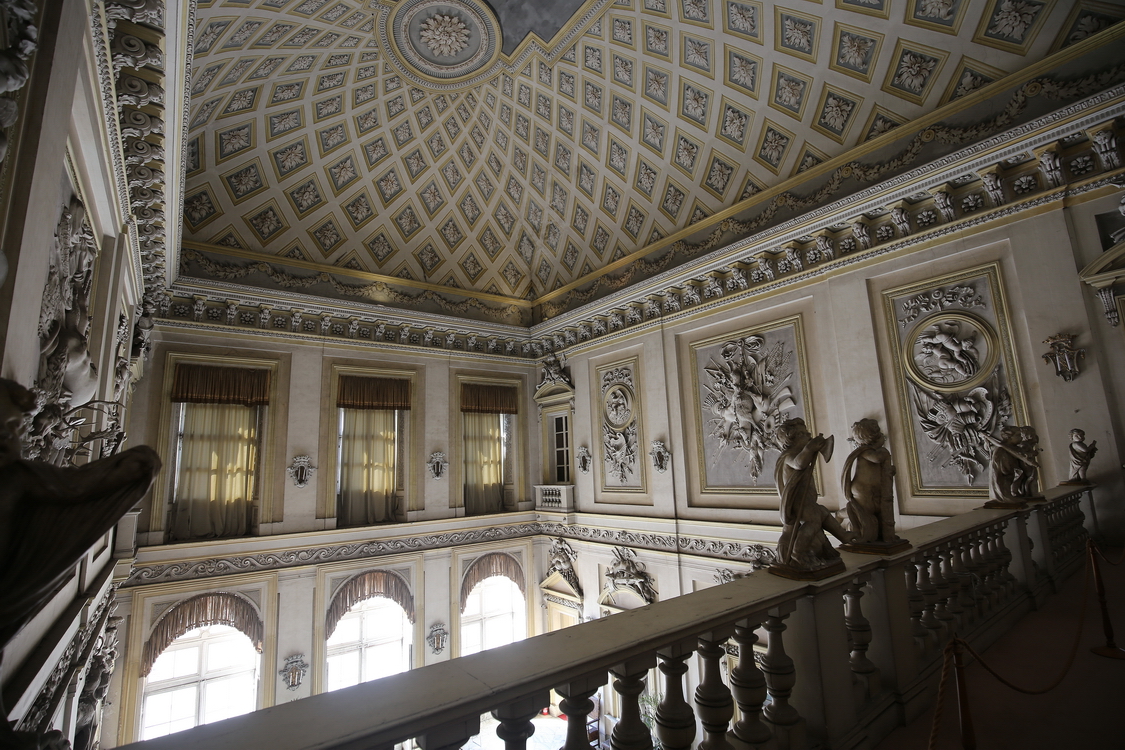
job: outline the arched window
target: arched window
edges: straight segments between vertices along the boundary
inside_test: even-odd
[[[142,661],[142,675],[145,679],[141,716],[141,739],[145,740],[250,712],[257,708],[263,621],[248,600],[233,594],[213,593],[196,596],[178,603],[161,617],[145,645]]]
[[[401,577],[388,571],[377,570],[365,572],[346,581],[335,594],[329,608],[326,620],[327,644],[327,691],[335,690],[406,671],[412,667],[412,655],[414,614],[413,599],[406,583]]]
[[[527,621],[522,568],[513,556],[502,553],[489,553],[474,560],[466,571],[461,585],[460,655],[465,656],[527,638]]]

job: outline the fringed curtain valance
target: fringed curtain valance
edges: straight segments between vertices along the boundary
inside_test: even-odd
[[[461,411],[473,413],[512,414],[518,414],[518,389],[514,386],[505,386],[470,383],[463,383],[461,391]]]
[[[462,581],[460,597],[460,608],[463,613],[469,596],[478,583],[492,576],[504,576],[513,581],[519,588],[522,593],[526,596],[524,577],[522,566],[513,556],[505,553],[489,553],[474,560],[466,571]]]
[[[379,410],[410,410],[410,381],[403,379],[341,375],[339,381],[337,408]]]
[[[175,368],[171,398],[173,402],[216,404],[238,404],[246,406],[260,406],[269,404],[270,371],[265,369],[241,368],[178,363]]]
[[[141,676],[147,676],[156,660],[173,641],[188,632],[200,627],[219,624],[234,627],[249,637],[258,653],[262,651],[264,627],[262,621],[253,605],[242,597],[229,593],[208,593],[194,596],[176,604],[163,615],[157,623],[144,647],[142,655]]]
[[[392,572],[383,570],[371,570],[358,575],[346,581],[334,595],[326,616],[326,637],[330,639],[341,618],[356,604],[377,596],[382,596],[398,603],[403,609],[411,623],[415,621],[414,601],[406,581],[400,576]]]

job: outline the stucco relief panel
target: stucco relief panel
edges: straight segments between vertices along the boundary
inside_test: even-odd
[[[808,397],[810,390],[801,315],[797,315],[762,325],[714,336],[691,344],[692,403],[690,407],[695,423],[696,490],[702,495],[776,495],[774,469],[779,452],[773,438],[775,427],[787,419],[801,417],[815,430],[815,425]]]
[[[1024,400],[1014,356],[1010,325],[998,266],[993,264],[885,291],[883,296],[900,409],[906,424],[901,425],[908,450],[912,493],[920,496],[987,495],[987,470],[992,438],[1005,425],[1026,423]]]
[[[600,467],[602,492],[645,492],[645,461],[640,450],[642,445],[640,387],[637,371],[637,359],[632,359],[597,368],[597,390],[594,400],[599,434],[596,439],[599,445],[601,460]]]

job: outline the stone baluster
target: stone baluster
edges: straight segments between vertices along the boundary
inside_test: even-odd
[[[804,721],[795,707],[790,705],[789,700],[796,682],[796,674],[793,660],[785,651],[782,634],[786,628],[784,621],[787,614],[773,614],[776,610],[771,610],[771,614],[762,625],[767,632],[767,652],[761,663],[767,685],[767,692],[772,700],[763,710],[765,719],[772,728],[779,747],[797,748],[803,746]]]
[[[969,556],[969,540],[963,537],[952,542],[951,557],[951,565],[953,573],[959,582],[958,606],[960,607],[960,618],[963,626],[969,626],[975,619],[976,602],[973,595],[975,587],[968,565],[970,561]]]
[[[480,722],[479,715],[474,715],[445,723],[414,739],[422,750],[459,750],[474,736],[480,732]]]
[[[920,655],[926,651],[928,644],[929,632],[923,625],[921,620],[924,607],[924,599],[917,586],[917,567],[913,561],[909,561],[903,566],[906,583],[907,598],[909,606],[912,634],[915,640],[917,649]]]
[[[868,619],[864,616],[861,602],[868,577],[856,579],[845,588],[845,623],[851,642],[850,663],[851,669],[857,680],[864,688],[864,700],[868,699],[880,692],[880,682],[878,669],[870,660],[867,655],[872,638],[872,631]],[[862,705],[862,701],[857,701],[857,705]]]
[[[988,584],[988,591],[990,608],[995,606],[1003,599],[1002,592],[1002,584],[999,573],[999,559],[995,544],[995,533],[992,527],[983,530],[983,542],[982,546],[985,569],[984,577]]]
[[[611,671],[616,678],[612,686],[620,697],[620,717],[612,732],[610,744],[613,750],[652,750],[653,746],[651,735],[641,718],[639,697],[645,688],[645,678],[649,669],[654,666],[655,658],[651,656],[646,659],[636,659],[614,667]]]
[[[928,633],[927,643],[928,647],[941,646],[944,642],[943,633],[944,629],[941,622],[935,617],[935,609],[938,597],[937,589],[933,585],[929,576],[929,559],[933,553],[926,552],[917,555],[918,589],[924,601],[921,619],[921,623]]]
[[[1018,587],[1018,582],[1015,576],[1011,572],[1010,568],[1013,558],[1012,552],[1008,547],[1005,539],[1006,535],[1006,523],[996,526],[996,542],[998,549],[1000,561],[1000,572],[1007,598],[1015,595]]]
[[[937,592],[934,614],[936,619],[944,626],[947,636],[951,634],[955,628],[954,618],[947,608],[951,590],[951,583],[946,579],[942,569],[944,556],[944,550],[940,547],[933,550],[932,554],[926,558],[930,567],[929,571],[931,581]]]
[[[664,678],[664,695],[656,710],[656,733],[663,747],[667,750],[690,750],[694,742],[696,734],[696,723],[694,713],[684,694],[683,678],[689,669],[686,663],[694,654],[694,643],[688,642],[667,647],[658,653],[659,662],[658,667]]]
[[[726,735],[730,721],[733,716],[733,700],[729,689],[722,680],[720,663],[726,654],[723,642],[727,639],[715,633],[709,633],[711,639],[703,637],[699,638],[697,651],[702,661],[701,680],[695,691],[694,697],[699,716],[704,732],[704,739],[699,745],[699,750],[735,750],[727,740]]]
[[[505,750],[525,750],[527,739],[534,734],[535,728],[531,719],[550,703],[549,692],[545,691],[525,696],[516,702],[502,706],[492,711],[493,717],[500,721],[495,733],[505,742]]]
[[[749,621],[736,626],[734,638],[739,650],[737,663],[730,676],[731,689],[741,715],[732,728],[735,738],[745,744],[754,745],[769,741],[772,736],[769,726],[762,721],[762,707],[767,697],[766,680],[758,666],[755,657],[754,644],[759,640],[756,632],[759,622]]]
[[[977,577],[977,587],[976,592],[978,613],[983,616],[989,611],[992,587],[989,577],[988,563],[985,552],[986,548],[984,533],[978,530],[972,533],[971,557],[973,562],[973,571]]]
[[[595,706],[591,698],[605,682],[606,678],[604,672],[591,675],[555,688],[556,692],[562,696],[559,706],[561,711],[568,717],[566,742],[562,750],[589,750],[590,746],[587,730],[587,718]]]
[[[966,583],[958,573],[957,568],[959,557],[958,545],[955,541],[943,547],[941,558],[941,574],[949,588],[946,610],[950,615],[954,624],[954,628],[962,628],[966,624],[966,616],[962,601],[963,588]]]

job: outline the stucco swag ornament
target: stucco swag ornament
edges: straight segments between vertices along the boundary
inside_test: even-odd
[[[445,452],[433,452],[426,464],[428,472],[431,478],[437,480],[442,479],[447,473],[449,466]]]
[[[301,488],[308,486],[316,469],[311,463],[311,457],[307,455],[300,455],[294,457],[290,466],[286,468],[286,474],[293,482],[296,487]]]
[[[896,472],[890,454],[885,445],[886,437],[875,419],[862,419],[852,425],[852,437],[848,438],[853,447],[845,462],[841,482],[850,528],[856,540],[840,547],[849,551],[870,554],[889,554],[909,548],[910,544],[895,535],[894,502],[894,477]]]
[[[802,418],[791,418],[777,427],[773,438],[782,451],[775,466],[776,483],[780,493],[780,513],[783,529],[778,542],[778,562],[768,568],[769,572],[782,577],[799,580],[819,580],[842,572],[846,569],[838,553],[828,541],[825,531],[830,532],[844,543],[853,543],[856,535],[845,530],[837,519],[817,502],[815,467],[817,457],[821,456],[827,463],[833,454],[834,436],[811,436]]]
[[[304,659],[304,654],[296,654],[286,658],[283,667],[279,670],[279,674],[284,682],[288,690],[293,691],[297,690],[300,686],[309,669],[309,665]]]
[[[605,575],[607,588],[625,588],[631,590],[643,599],[646,603],[651,604],[657,600],[657,594],[651,574],[647,572],[645,564],[638,561],[632,549],[624,547],[614,547],[615,560],[606,571]]]

